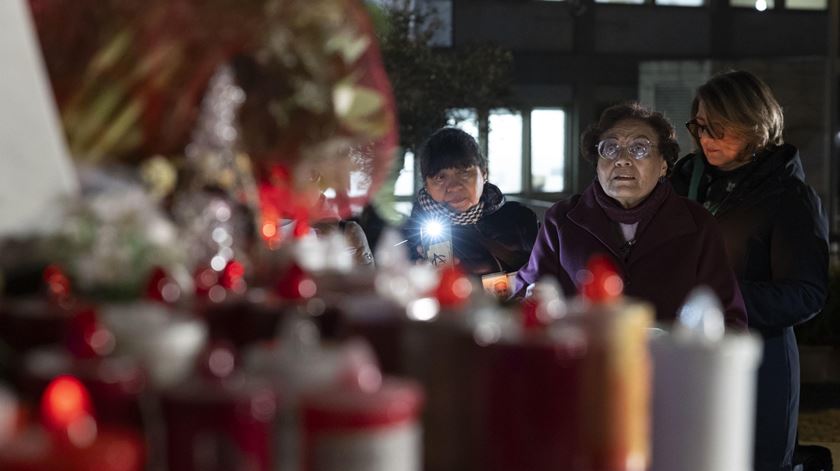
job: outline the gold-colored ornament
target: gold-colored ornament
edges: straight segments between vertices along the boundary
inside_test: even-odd
[[[177,183],[177,172],[174,166],[166,157],[160,155],[156,155],[141,164],[140,173],[142,179],[149,193],[153,199],[159,201],[167,197],[174,190]]]

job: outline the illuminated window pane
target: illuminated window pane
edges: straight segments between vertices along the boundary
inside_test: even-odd
[[[531,114],[531,170],[533,190],[539,192],[559,192],[564,190],[565,125],[566,115],[565,111],[561,109],[534,109]]]
[[[828,7],[828,0],[787,0],[786,4],[786,8],[791,9],[814,10],[826,10]]]
[[[447,124],[458,128],[469,134],[477,141],[479,140],[478,121],[476,111],[472,109],[453,109],[448,112],[449,116]]]
[[[655,0],[656,5],[673,6],[699,7],[705,5],[705,0]]]
[[[410,202],[404,201],[402,202],[394,202],[393,207],[396,212],[405,217],[410,216],[412,210],[413,204]]]
[[[520,113],[503,110],[499,110],[490,112],[489,121],[488,150],[489,170],[489,181],[499,187],[503,193],[518,193],[522,191],[522,118]]]
[[[730,4],[734,7],[738,7],[751,8],[755,9],[759,11],[763,11],[774,8],[774,0],[730,0]]]
[[[606,3],[619,4],[617,3],[624,4],[641,4],[645,3],[645,0],[595,0],[595,3]]]
[[[371,180],[369,175],[363,171],[354,170],[350,172],[350,182],[348,190],[348,196],[352,198],[366,195],[370,189]]]
[[[412,196],[414,193],[415,169],[414,164],[414,154],[410,152],[405,152],[404,164],[395,183],[394,194],[397,196]]]

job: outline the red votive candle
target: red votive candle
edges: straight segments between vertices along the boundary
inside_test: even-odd
[[[421,433],[418,418],[423,399],[420,387],[413,382],[393,379],[387,379],[377,388],[382,377],[370,378],[372,384],[366,385],[363,377],[361,387],[337,387],[306,395],[302,401],[303,427],[303,471],[417,471],[421,469]]]
[[[33,425],[12,439],[0,452],[0,469],[15,471],[39,471],[56,470],[79,471],[95,470],[100,471],[140,471],[145,463],[145,447],[139,435],[130,429],[111,427],[100,427],[95,420],[91,397],[81,382],[73,376],[58,376],[46,387],[41,404],[41,419],[43,426]]]

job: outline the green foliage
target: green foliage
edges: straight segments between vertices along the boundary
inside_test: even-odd
[[[456,49],[434,48],[430,41],[441,25],[433,11],[413,9],[405,2],[401,5],[384,8],[368,5],[379,39],[384,64],[392,86],[398,111],[401,152],[393,173],[377,194],[373,203],[381,215],[391,223],[398,223],[401,218],[392,206],[394,185],[401,169],[405,150],[416,153],[418,148],[434,131],[447,124],[450,109],[471,108],[482,114],[493,108],[510,106],[513,57],[509,50],[490,44],[468,44]]]
[[[387,26],[378,30],[383,58],[393,88],[399,115],[401,144],[404,149],[414,151],[433,132],[447,123],[447,110],[455,108],[473,108],[484,113],[492,108],[510,105],[511,92],[512,52],[497,46],[488,44],[471,44],[455,49],[441,49],[430,46],[431,39],[440,26],[434,12],[416,9],[404,5],[383,9]]]

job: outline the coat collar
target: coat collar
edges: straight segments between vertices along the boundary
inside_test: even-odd
[[[754,162],[750,163],[746,173],[731,196],[718,210],[715,215],[719,217],[735,207],[741,206],[751,195],[763,198],[782,190],[781,182],[787,179],[799,180],[804,182],[804,172],[798,149],[790,144],[784,144],[766,150],[758,154]],[[704,172],[708,175],[709,164],[702,152],[697,152],[684,157],[676,163],[671,180],[676,191],[680,194],[685,195],[689,194],[689,184],[694,167],[694,160],[699,159],[703,162]],[[709,182],[701,182],[700,193],[704,195]],[[717,173],[718,177],[723,174]]]
[[[626,264],[630,264],[635,260],[655,250],[661,245],[675,238],[696,232],[698,227],[687,206],[686,202],[680,197],[672,193],[664,202],[649,224],[637,238],[638,242],[631,252]],[[568,211],[567,216],[569,220],[588,232],[599,241],[619,260],[624,261],[621,248],[624,244],[619,228],[616,223],[610,220],[595,200],[593,185],[598,183],[593,182],[584,191],[577,203]]]

